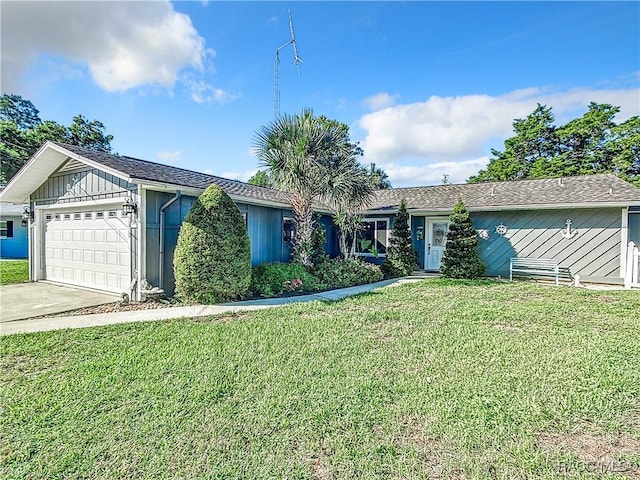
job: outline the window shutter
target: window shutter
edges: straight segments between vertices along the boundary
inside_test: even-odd
[[[7,232],[6,237],[8,238],[12,238],[13,236],[13,221],[7,221]]]

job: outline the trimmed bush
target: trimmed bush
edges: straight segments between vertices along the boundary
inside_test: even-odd
[[[356,258],[342,259],[344,258],[329,259],[315,267],[313,272],[320,282],[329,289],[343,288],[358,285],[376,282],[382,280],[383,274],[378,266],[361,260]]]
[[[381,268],[383,273],[387,277],[391,277],[406,276],[412,273],[418,266],[418,254],[413,245],[409,223],[406,200],[402,199],[399,210],[395,217],[394,226],[387,251],[385,260]]]
[[[459,279],[474,279],[479,277],[484,273],[486,266],[480,259],[478,248],[478,237],[469,214],[463,202],[458,200],[450,217],[450,224],[447,236],[446,248],[442,260],[440,271],[444,277]]]
[[[253,268],[251,285],[250,289],[254,294],[266,297],[270,297],[275,295],[279,295],[285,292],[300,292],[321,290],[322,288],[317,278],[306,270],[304,266],[298,263],[267,263],[259,265]]]
[[[175,293],[182,300],[209,304],[234,300],[247,294],[251,279],[250,243],[243,217],[235,204],[219,186],[212,183],[200,196],[192,206],[181,227],[174,256]]]

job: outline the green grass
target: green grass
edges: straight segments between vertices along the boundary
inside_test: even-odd
[[[29,278],[28,269],[28,260],[0,260],[0,285],[4,285],[27,282]]]
[[[570,478],[621,478],[640,469],[640,295],[636,292],[598,292],[536,285],[429,280],[330,303],[317,302],[224,317],[135,324],[2,337],[0,441],[0,478],[310,478],[478,478],[497,479]],[[601,465],[587,454],[611,445],[612,462]]]

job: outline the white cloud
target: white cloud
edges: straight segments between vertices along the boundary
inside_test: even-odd
[[[481,157],[471,160],[430,163],[422,165],[405,165],[394,163],[381,164],[377,165],[385,171],[394,187],[407,186],[418,186],[440,184],[445,174],[448,175],[448,179],[450,183],[464,183],[469,176],[487,165],[489,161],[489,157]]]
[[[433,96],[424,102],[393,106],[364,115],[359,119],[359,126],[367,132],[361,144],[365,152],[364,161],[390,166],[387,172],[393,185],[415,184],[414,175],[435,180],[430,183],[439,183],[443,173],[449,174],[452,181],[462,181],[483,167],[477,160],[488,156],[491,148],[502,149],[504,140],[512,135],[512,123],[515,118],[523,118],[532,113],[538,103],[550,106],[556,117],[556,124],[561,124],[584,113],[587,109],[589,102],[608,103],[622,107],[616,120],[621,121],[631,116],[640,114],[640,89],[615,89],[599,90],[587,88],[577,88],[565,91],[556,91],[538,88],[528,88],[497,96],[483,95],[470,95],[454,97],[443,97]],[[443,165],[447,165],[448,171],[443,171]]]
[[[382,92],[366,98],[363,102],[364,106],[370,110],[375,111],[393,106],[396,102],[398,95],[391,95],[385,92]]]
[[[185,77],[184,82],[188,89],[192,100],[199,104],[213,102],[224,104],[240,98],[241,95],[236,93],[232,93],[220,88],[215,87],[200,79]]]
[[[137,2],[57,2],[3,2],[2,9],[2,85],[3,91],[15,91],[24,73],[43,54],[55,56],[77,64],[85,64],[94,82],[101,88],[110,92],[118,92],[145,85],[154,85],[169,88],[173,87],[183,69],[203,70],[208,58],[216,54],[205,46],[205,41],[198,33],[187,15],[176,12],[169,1]]]
[[[177,162],[181,160],[182,153],[179,151],[175,151],[171,152],[167,151],[160,151],[155,154],[157,158],[166,162]]]

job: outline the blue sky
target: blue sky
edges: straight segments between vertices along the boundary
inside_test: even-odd
[[[360,142],[365,152],[364,162],[373,162],[386,169],[394,186],[439,184],[444,173],[454,182],[462,182],[487,164],[491,148],[500,149],[511,134],[512,119],[525,117],[540,103],[553,107],[558,124],[583,114],[590,101],[620,105],[619,121],[640,113],[640,2],[383,2],[22,2],[0,2],[2,17],[2,93],[15,93],[33,101],[43,118],[69,124],[76,113],[102,121],[115,138],[112,145],[118,153],[246,181],[260,165],[250,151],[255,132],[274,116],[274,60],[276,48],[289,40],[287,9],[292,11],[299,53],[303,60],[298,77],[290,45],[280,50],[280,112],[295,113],[305,107],[350,125],[352,139]]]

